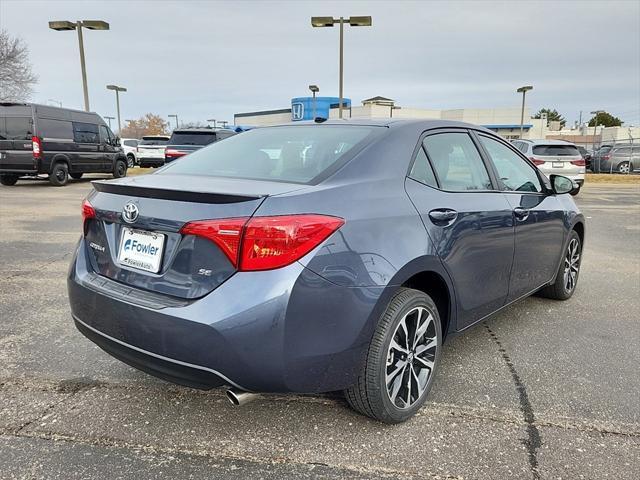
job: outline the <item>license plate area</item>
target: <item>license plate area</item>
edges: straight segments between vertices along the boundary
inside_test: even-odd
[[[123,227],[120,242],[118,261],[121,265],[153,273],[158,273],[161,267],[165,240],[166,236],[159,233],[133,229],[128,227]]]
[[[563,168],[564,166],[564,162],[552,162],[552,167],[555,168]]]

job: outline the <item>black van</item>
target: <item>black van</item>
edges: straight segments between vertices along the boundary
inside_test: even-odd
[[[111,131],[102,118],[95,113],[43,105],[23,103],[0,103],[0,184],[5,185],[14,185],[20,176],[36,176],[40,174],[46,174],[53,185],[60,186],[67,184],[69,176],[75,179],[81,178],[84,173],[107,172],[118,178],[126,176],[127,170],[127,161],[118,139]]]

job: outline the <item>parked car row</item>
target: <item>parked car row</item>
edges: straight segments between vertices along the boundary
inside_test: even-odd
[[[634,146],[627,144],[619,145],[602,145],[593,156],[591,163],[591,170],[596,173],[619,173],[626,174],[632,172],[636,172],[640,171],[640,146]]]
[[[176,129],[171,136],[162,135],[144,136],[141,140],[130,138],[118,139],[99,115],[95,113],[45,105],[13,103],[0,103],[0,184],[8,186],[14,185],[22,177],[37,177],[46,175],[52,184],[58,186],[66,185],[69,178],[79,179],[86,173],[112,173],[115,178],[126,176],[127,169],[138,165],[142,167],[159,167],[202,147],[236,134],[233,130],[224,129],[200,128]]]

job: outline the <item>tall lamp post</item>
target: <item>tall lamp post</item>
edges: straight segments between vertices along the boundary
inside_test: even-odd
[[[126,92],[127,90],[126,88],[115,85],[108,85],[105,87],[109,90],[111,90],[115,91],[116,97],[117,114],[118,126],[118,133],[120,136],[121,126],[121,117],[120,112],[119,93],[122,92]]]
[[[312,92],[313,98],[312,103],[313,101],[312,114],[312,119],[315,120],[316,116],[316,95],[319,91],[319,87],[316,85],[309,85],[308,89]]]
[[[344,24],[346,23],[352,26],[372,26],[372,20],[371,16],[353,16],[346,19],[343,17],[338,18],[328,17],[311,17],[311,23],[312,27],[333,27],[335,23],[340,25],[339,42],[339,118],[343,118],[343,48]]]
[[[521,115],[520,134],[520,138],[522,139],[523,138],[524,122],[525,100],[526,92],[532,90],[534,86],[523,86],[517,89],[517,93],[522,93],[522,100]]]
[[[595,158],[595,152],[596,136],[598,121],[598,117],[600,113],[604,113],[604,110],[598,110],[590,112],[593,115],[595,115],[594,126],[593,142],[592,143],[593,154],[592,154]],[[598,174],[600,171],[600,157],[598,157]]]
[[[85,111],[90,111],[85,60],[84,47],[83,41],[82,28],[86,28],[90,30],[109,30],[109,23],[99,20],[84,20],[75,22],[67,21],[50,21],[48,24],[51,29],[58,31],[62,31],[77,30],[79,46],[81,69],[83,84],[83,88]]]
[[[178,119],[178,115],[176,114],[169,114],[168,117],[171,118],[175,118],[176,125],[176,129],[179,128]]]
[[[111,120],[113,120],[116,118],[114,117],[108,116],[104,116],[105,119],[107,119],[110,130],[111,128]]]
[[[215,119],[208,119],[207,122],[212,123],[214,124],[213,129],[217,128],[217,120]]]

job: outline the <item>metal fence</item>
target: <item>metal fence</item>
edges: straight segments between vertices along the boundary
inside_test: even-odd
[[[627,174],[640,173],[640,138],[629,137],[625,139],[621,139],[603,140],[594,150],[590,162],[590,170],[595,173],[610,173]],[[584,145],[586,149],[593,148],[593,146]]]

